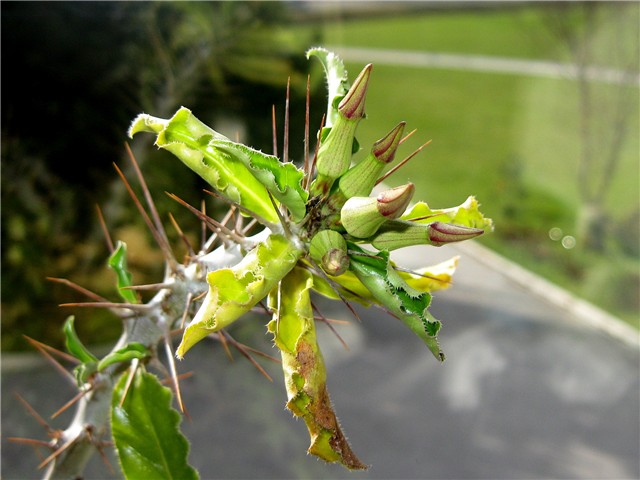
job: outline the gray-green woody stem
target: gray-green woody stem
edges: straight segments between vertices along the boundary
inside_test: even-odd
[[[96,449],[95,442],[99,442],[107,429],[113,385],[123,366],[116,364],[97,374],[93,380],[93,388],[77,402],[73,420],[52,446],[56,449],[66,446],[57,457],[50,462],[43,479],[77,479],[83,477],[84,468]],[[113,352],[130,343],[137,342],[154,348],[181,317],[186,304],[189,291],[196,295],[205,290],[207,285],[203,282],[204,274],[195,263],[188,267],[181,269],[178,274],[165,279],[165,283],[170,283],[172,287],[159,291],[148,304],[149,312],[124,320],[124,330],[119,340],[112,350]]]

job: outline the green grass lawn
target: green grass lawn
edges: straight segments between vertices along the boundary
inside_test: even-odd
[[[417,198],[425,199],[434,207],[459,205],[469,193],[478,196],[485,213],[496,221],[497,232],[483,240],[489,246],[638,326],[638,295],[632,286],[637,285],[640,266],[637,254],[622,253],[614,235],[603,255],[584,252],[579,245],[570,251],[548,237],[549,228],[558,227],[567,235],[575,235],[579,204],[577,173],[581,145],[577,85],[574,80],[422,68],[375,65],[367,101],[368,118],[359,126],[358,137],[365,150],[401,120],[406,121],[408,130],[418,128],[418,133],[401,147],[400,155],[404,156],[429,138],[433,142],[396,177],[396,183],[413,182],[417,185]],[[562,47],[553,42],[545,27],[543,6],[530,8],[468,12],[460,11],[328,24],[324,27],[325,43],[338,46],[359,46],[553,60],[563,59]],[[620,162],[606,200],[609,228],[625,231],[621,226],[639,209],[638,87],[629,87],[627,101],[633,106]],[[612,132],[609,111],[599,103],[593,139],[598,159],[603,158]],[[598,99],[604,100],[620,87],[592,84]],[[363,65],[351,63],[347,66],[353,78]],[[596,170],[593,175],[596,180],[603,172]]]
[[[394,18],[378,18],[360,21],[338,22],[327,24],[324,29],[324,38],[326,43],[375,48],[430,51],[537,59],[547,59],[555,47],[552,37],[546,29],[539,9],[506,8],[501,10],[471,11],[459,10],[410,15]]]

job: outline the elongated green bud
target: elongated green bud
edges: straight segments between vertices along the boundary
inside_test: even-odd
[[[333,230],[323,230],[314,236],[311,241],[309,251],[311,258],[321,265],[324,271],[331,276],[338,276],[344,273],[349,267],[349,258],[347,252],[347,244],[343,236],[339,233]]]
[[[375,234],[379,227],[388,220],[398,218],[403,214],[411,200],[415,189],[412,182],[383,192],[376,197],[352,197],[346,202],[341,211],[341,222],[346,231],[355,238],[367,238]]]
[[[338,116],[327,137],[321,144],[318,152],[317,167],[318,176],[312,187],[312,193],[324,195],[328,193],[334,181],[346,172],[350,166],[353,149],[355,133],[358,123],[364,116],[365,99],[372,65],[368,64],[362,71],[338,106]]]
[[[339,190],[346,199],[356,196],[365,196],[369,195],[381,173],[385,165],[393,161],[395,154],[403,133],[406,122],[401,122],[383,138],[374,143],[370,153],[360,162],[352,168],[347,171],[339,180]]]
[[[338,462],[351,470],[361,470],[367,468],[354,453],[341,429],[331,403],[326,384],[326,370],[322,355],[316,340],[316,333],[312,307],[309,292],[313,285],[313,278],[307,270],[295,269],[281,281],[279,297],[270,294],[269,305],[274,311],[274,318],[268,325],[269,331],[273,333],[276,346],[280,349],[286,389],[288,398],[287,407],[294,415],[303,418],[312,441],[307,451],[329,462]]]
[[[467,227],[440,222],[435,222],[428,224],[422,224],[400,220],[394,220],[385,223],[376,233],[368,239],[376,249],[390,251],[408,246],[426,244],[437,246],[467,240],[478,236],[484,233],[482,229]]]

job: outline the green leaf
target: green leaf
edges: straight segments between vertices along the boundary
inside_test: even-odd
[[[143,359],[151,354],[149,350],[143,345],[137,342],[133,342],[114,352],[111,352],[98,362],[97,370],[101,371],[113,364],[119,363],[128,362],[134,359]]]
[[[124,287],[128,287],[132,285],[132,275],[127,269],[127,247],[125,242],[118,241],[115,249],[108,260],[108,266],[116,272],[118,292],[125,302],[134,304],[139,302],[139,301],[134,291],[123,288]]]
[[[75,332],[73,316],[69,316],[65,322],[63,329],[65,337],[65,344],[68,352],[82,362],[74,368],[74,375],[78,386],[80,387],[86,383],[90,376],[96,372],[98,359],[86,349]]]
[[[218,191],[270,223],[278,223],[279,220],[268,193],[288,208],[295,220],[301,220],[306,213],[307,192],[302,188],[303,171],[291,163],[282,163],[275,157],[234,142],[207,126],[195,117],[190,110],[181,107],[170,120],[164,120],[144,114],[139,115],[133,122],[128,132],[131,137],[139,132],[149,132],[157,134],[156,145],[171,152]]]
[[[199,310],[184,332],[182,340],[177,350],[177,355],[180,359],[193,345],[212,333],[231,324],[269,294],[276,287],[278,283],[296,264],[303,252],[291,241],[280,235],[272,234],[263,242],[248,252],[241,262],[231,268],[218,269],[207,274],[209,289]]]
[[[491,219],[485,218],[479,209],[479,203],[473,196],[469,196],[464,203],[456,207],[445,209],[431,209],[426,202],[418,202],[405,213],[400,220],[412,221],[427,224],[435,222],[443,222],[468,227],[482,229],[486,231],[493,231],[493,223]]]
[[[124,475],[128,479],[174,479],[186,480],[198,478],[197,471],[189,465],[187,461],[189,450],[188,442],[179,430],[180,414],[171,406],[172,394],[168,388],[162,386],[155,375],[138,370],[122,404],[121,400],[124,394],[129,373],[125,372],[120,378],[113,392],[111,407],[111,425],[113,438]]]
[[[304,418],[311,440],[308,451],[328,462],[338,462],[350,469],[359,470],[367,468],[353,452],[341,429],[330,400],[326,385],[326,368],[317,342],[313,312],[309,292],[313,285],[312,275],[304,269],[295,268],[281,282],[277,292],[272,292],[269,299],[269,304],[274,313],[274,318],[267,327],[274,335],[274,342],[281,352],[283,369],[288,399],[287,406],[295,416]]]
[[[68,352],[83,363],[97,362],[99,359],[89,352],[80,340],[74,328],[74,316],[69,316],[64,323],[63,330],[65,337],[65,344]]]
[[[321,63],[324,69],[327,82],[328,98],[328,105],[325,123],[325,129],[323,129],[323,135],[328,134],[324,130],[329,128],[334,124],[338,117],[338,113],[337,106],[348,91],[350,87],[350,83],[348,79],[348,73],[342,60],[334,53],[320,47],[316,47],[306,51],[307,58],[316,57]]]
[[[438,360],[443,361],[444,357],[436,337],[441,325],[427,310],[431,300],[431,295],[426,292],[421,292],[409,286],[392,267],[388,252],[383,251],[373,254],[365,251],[353,244],[349,244],[349,250],[354,251],[350,257],[350,268],[356,276],[369,291],[376,300],[409,327],[415,334],[419,336]]]

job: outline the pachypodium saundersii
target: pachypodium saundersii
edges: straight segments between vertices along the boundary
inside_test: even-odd
[[[457,260],[413,273],[394,264],[388,252],[411,245],[441,245],[474,238],[493,228],[491,220],[483,217],[473,196],[455,208],[433,209],[423,202],[412,203],[415,188],[412,183],[371,194],[376,186],[386,177],[404,133],[405,122],[396,125],[356,162],[359,147],[355,137],[358,124],[365,116],[365,98],[373,67],[367,64],[351,85],[341,59],[321,47],[312,49],[306,55],[320,60],[327,78],[328,106],[314,158],[306,158],[302,168],[234,141],[208,127],[183,106],[168,120],[141,113],[131,124],[129,136],[144,132],[156,135],[155,145],[173,154],[214,188],[215,194],[232,205],[232,209],[262,225],[260,232],[247,236],[248,229],[227,228],[228,218],[218,223],[190,206],[215,233],[220,245],[212,250],[213,239],[181,265],[170,261],[160,292],[147,304],[139,304],[126,269],[126,245],[118,244],[108,262],[117,274],[124,310],[132,314],[125,321],[125,333],[114,350],[101,360],[86,350],[75,335],[72,319],[66,324],[67,348],[80,363],[75,375],[79,386],[89,393],[81,400],[86,406],[106,388],[114,390],[109,407],[114,441],[125,476],[135,477],[149,471],[135,450],[135,427],[131,417],[148,390],[168,401],[143,366],[157,355],[156,343],[163,342],[168,350],[170,333],[195,309],[174,355],[181,359],[196,344],[209,336],[222,334],[224,329],[261,304],[272,316],[266,327],[281,355],[289,411],[304,420],[312,440],[308,451],[329,462],[338,462],[350,469],[367,469],[350,447],[336,417],[327,391],[325,366],[316,337],[316,321],[310,297],[312,291],[335,300],[379,306],[412,330],[440,362],[445,358],[436,337],[442,324],[428,312],[432,291],[448,287]],[[156,217],[147,220],[164,250],[168,249]],[[182,459],[174,473],[189,479],[196,474]],[[174,432],[178,421],[172,417],[166,431]],[[61,435],[72,443],[71,427]],[[186,460],[186,447],[181,444],[178,449]],[[129,326],[135,322],[145,327],[135,330]]]
[[[412,183],[369,196],[384,167],[392,161],[404,128],[402,123],[375,144],[366,158],[352,167],[357,124],[365,117],[365,99],[373,65],[367,65],[349,88],[345,68],[335,55],[322,49],[313,49],[307,53],[322,60],[330,88],[327,121],[322,131],[314,170],[309,163],[304,170],[229,140],[197,120],[188,109],[182,108],[168,121],[142,114],[131,125],[130,136],[144,131],[157,134],[156,145],[171,152],[218,190],[263,224],[265,229],[257,239],[247,238],[238,252],[243,258],[233,266],[207,273],[209,289],[200,309],[186,328],[176,355],[181,358],[197,342],[235,321],[266,297],[274,318],[268,327],[282,355],[289,409],[306,422],[312,441],[309,451],[330,462],[337,461],[353,470],[366,467],[353,453],[339,427],[328,396],[323,361],[316,339],[309,295],[312,289],[325,294],[330,286],[338,296],[354,297],[363,304],[380,304],[400,319],[420,337],[439,361],[445,359],[436,338],[441,323],[427,312],[431,297],[428,289],[420,289],[418,278],[395,270],[387,252],[397,248],[417,244],[440,245],[478,237],[492,224],[480,214],[473,197],[458,208],[433,211],[423,202],[407,210],[415,190]],[[371,244],[380,251],[367,251],[357,244]]]

